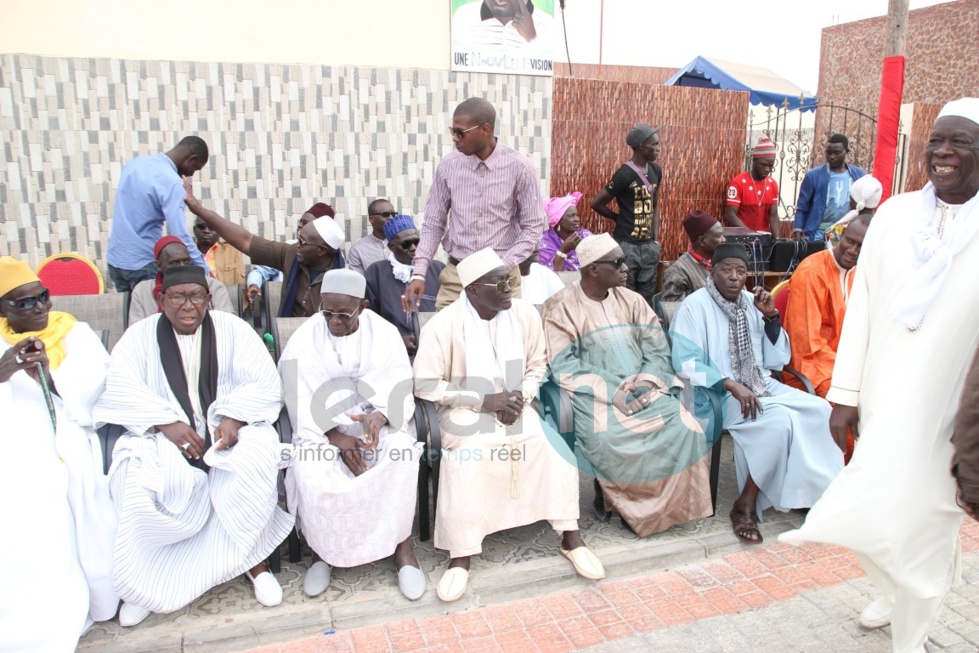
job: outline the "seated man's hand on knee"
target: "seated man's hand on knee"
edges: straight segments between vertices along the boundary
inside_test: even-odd
[[[173,443],[177,446],[188,459],[200,459],[204,452],[204,441],[187,423],[178,421],[165,425],[158,425],[157,428]]]
[[[329,442],[339,450],[340,458],[353,473],[357,476],[361,475],[369,469],[367,461],[363,455],[363,450],[367,448],[367,444],[358,438],[341,433],[338,429],[332,429],[327,435]]]
[[[214,434],[215,444],[215,451],[232,448],[238,441],[238,432],[245,424],[245,422],[231,418],[225,417],[216,429]]]

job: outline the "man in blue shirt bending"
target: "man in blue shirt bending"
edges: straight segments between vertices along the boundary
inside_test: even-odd
[[[141,280],[155,278],[157,272],[152,248],[162,235],[164,222],[170,234],[179,237],[187,247],[195,264],[202,267],[207,275],[209,270],[187,228],[182,177],[191,177],[208,162],[208,147],[204,140],[195,136],[187,136],[166,153],[139,157],[126,164],[123,169],[113,208],[113,221],[108,244],[107,257],[109,275],[118,292],[131,291]]]
[[[866,172],[861,168],[846,163],[846,157],[849,151],[849,140],[844,134],[836,133],[828,138],[825,153],[826,163],[807,172],[801,185],[795,215],[793,237],[797,242],[803,238],[814,241],[823,241],[825,231],[850,210],[849,193],[851,183],[864,176]]]

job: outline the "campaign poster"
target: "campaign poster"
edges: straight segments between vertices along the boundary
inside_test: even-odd
[[[451,0],[451,41],[452,71],[456,71],[553,76],[553,55],[557,33],[554,15],[554,0]]]

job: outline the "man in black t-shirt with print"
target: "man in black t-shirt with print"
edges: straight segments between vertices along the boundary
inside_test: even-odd
[[[625,255],[625,263],[628,267],[627,287],[639,293],[650,303],[656,291],[657,275],[661,252],[658,236],[659,218],[658,197],[662,179],[662,168],[654,162],[660,151],[659,138],[656,133],[661,129],[641,122],[628,133],[626,141],[635,153],[615,173],[610,181],[595,197],[591,203],[591,208],[599,214],[615,222],[613,237],[620,245]],[[614,198],[620,211],[616,214],[607,205]]]

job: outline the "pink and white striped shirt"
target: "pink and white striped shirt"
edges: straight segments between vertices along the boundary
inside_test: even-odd
[[[529,256],[542,236],[545,219],[536,170],[526,156],[497,141],[492,153],[484,162],[475,155],[465,155],[457,150],[445,156],[439,164],[426,202],[424,219],[420,239],[413,262],[413,274],[424,276],[440,242],[450,257],[461,260],[485,247],[492,247],[511,270]]]

